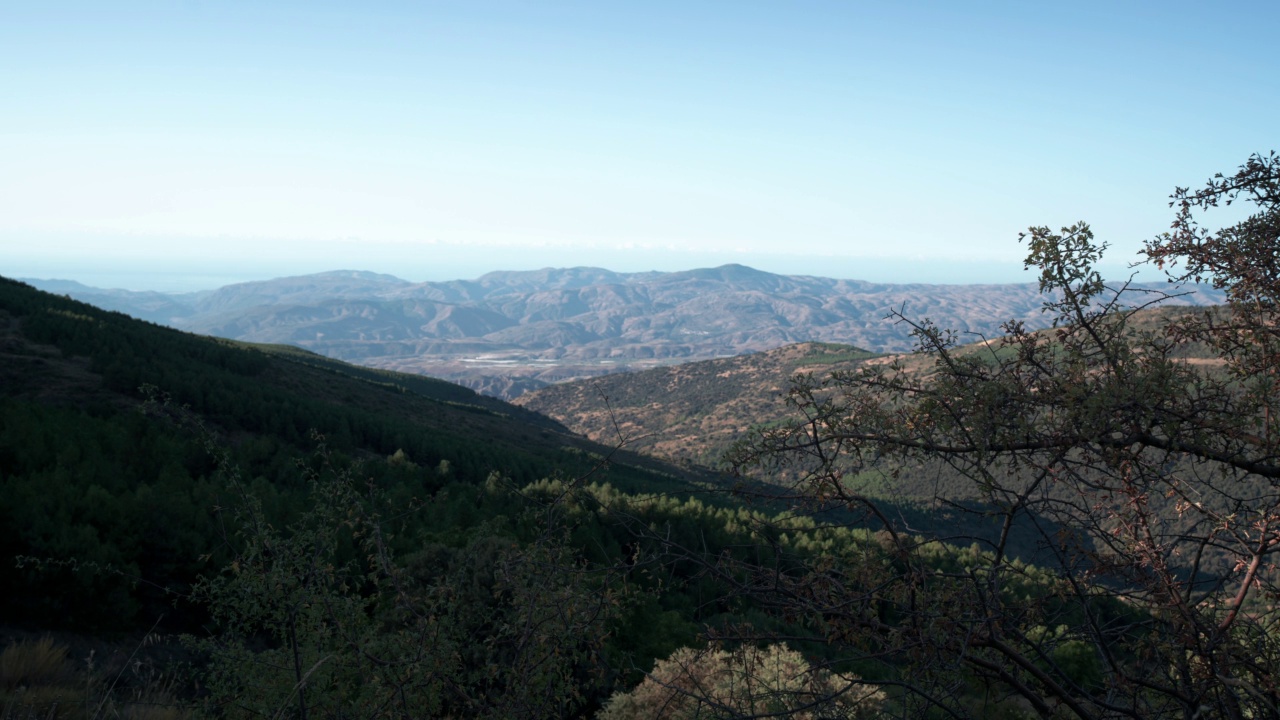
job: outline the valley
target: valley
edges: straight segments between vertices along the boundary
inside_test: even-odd
[[[9,3],[0,25],[5,100],[0,144],[0,720],[1280,720],[1280,152],[1276,145],[1279,4],[708,2],[123,3]]]

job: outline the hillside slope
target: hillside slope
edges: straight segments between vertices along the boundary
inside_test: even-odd
[[[470,512],[471,522],[485,521],[476,497],[491,476],[519,487],[549,477],[582,477],[638,492],[673,490],[713,479],[587,441],[544,416],[439,380],[352,366],[292,347],[255,346],[193,335],[137,320],[0,278],[0,585],[8,590],[0,605],[5,621],[93,628],[127,628],[147,617],[173,616],[170,594],[190,585],[203,563],[198,560],[225,544],[214,510],[235,504],[206,440],[225,450],[247,482],[251,481],[276,519],[283,522],[303,507],[307,485],[297,463],[322,444],[403,502],[443,492],[453,498],[434,512]],[[404,532],[405,543],[441,531],[443,520],[429,514]],[[24,568],[14,558],[32,558]],[[164,406],[147,400],[167,397]]]
[[[767,426],[792,417],[784,399],[792,377],[799,373],[828,374],[835,371],[849,372],[866,363],[901,362],[910,372],[929,372],[934,359],[926,355],[873,353],[854,346],[823,343],[800,343],[762,352],[575,381],[539,389],[516,398],[513,403],[556,419],[574,431],[601,442],[617,443],[625,441],[628,448],[680,463],[716,467],[725,451],[751,427]],[[1144,310],[1129,322],[1136,329],[1152,329],[1189,310],[1175,306]],[[1221,363],[1198,344],[1184,344],[1175,352],[1190,362],[1210,366]],[[958,353],[997,352],[998,343],[984,341],[959,348]]]
[[[677,462],[715,466],[721,455],[751,427],[785,418],[786,408],[782,397],[795,373],[853,369],[868,359],[882,356],[852,346],[818,343],[803,343],[761,352],[564,383],[530,392],[515,399],[513,403],[559,420],[574,431],[603,443],[625,442],[627,448]]]

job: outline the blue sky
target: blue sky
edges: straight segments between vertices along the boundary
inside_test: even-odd
[[[208,2],[4,3],[0,37],[0,275],[75,279],[97,285],[165,289],[205,287],[236,280],[345,268],[388,272],[413,280],[473,277],[487,271],[590,264],[618,270],[672,270],[740,262],[771,271],[891,281],[1026,281],[1016,234],[1030,225],[1060,226],[1084,219],[1111,245],[1115,272],[1171,220],[1166,198],[1176,185],[1198,185],[1214,172],[1234,170],[1250,153],[1280,149],[1280,55],[1273,43],[1280,3],[1076,2],[666,2],[240,3]]]

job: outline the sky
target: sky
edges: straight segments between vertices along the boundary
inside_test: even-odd
[[[1108,273],[1124,274],[1144,242],[1170,226],[1169,193],[1239,167],[1250,154],[1280,148],[1280,55],[1274,45],[1280,2],[1073,2],[693,2],[228,2],[0,2],[0,276],[72,279],[103,287],[192,291],[237,281],[339,269],[382,271],[415,281],[472,278],[489,271],[592,265],[623,271],[692,269],[737,262],[773,272],[894,282],[1030,282],[1017,234],[1032,225],[1063,226],[1085,219],[1110,246]]]

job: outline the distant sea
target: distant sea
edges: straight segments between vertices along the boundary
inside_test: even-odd
[[[87,286],[104,289],[120,289],[138,291],[152,291],[168,293],[180,293],[210,290],[232,284],[254,280],[263,280],[281,276],[277,273],[250,276],[244,273],[230,274],[214,274],[171,272],[56,272],[12,274],[5,272],[0,273],[10,277],[25,278],[38,278],[44,280],[70,280]]]

